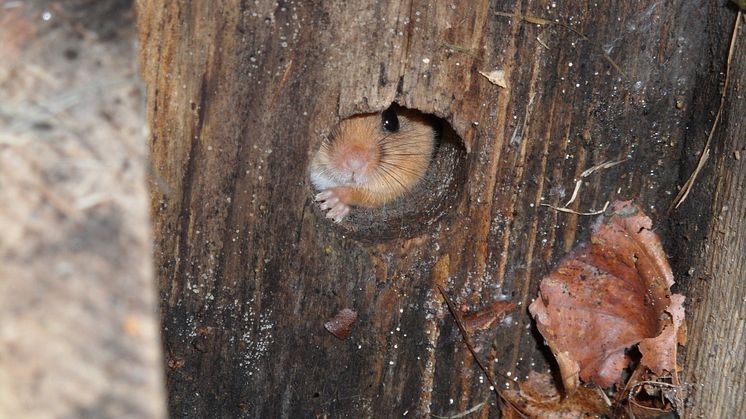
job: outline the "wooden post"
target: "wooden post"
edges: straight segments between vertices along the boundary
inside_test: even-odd
[[[702,234],[691,247],[677,246],[682,229],[668,228],[666,211],[702,146],[719,101],[718,87],[734,12],[716,5],[685,2],[536,3],[399,1],[301,2],[270,1],[162,2],[139,0],[139,23],[153,165],[153,209],[171,414],[175,416],[251,417],[389,417],[457,414],[487,400],[478,416],[489,417],[497,402],[465,346],[435,286],[443,286],[460,307],[478,308],[506,295],[520,306],[508,322],[475,337],[475,343],[502,387],[532,371],[550,368],[546,351],[526,311],[542,275],[579,240],[586,239],[594,217],[560,213],[542,205],[565,205],[583,171],[601,162],[627,159],[624,163],[586,178],[571,208],[581,212],[596,210],[615,198],[636,199],[652,217],[672,254],[680,286],[693,292],[690,302],[710,292],[709,285],[684,275],[692,250],[704,243]],[[306,167],[325,133],[343,117],[386,108],[392,101],[444,118],[463,141],[465,180],[445,215],[418,229],[409,224],[427,220],[428,205],[410,200],[401,204],[423,215],[390,220],[401,226],[402,235],[382,235],[374,229],[331,225],[314,204]],[[712,400],[695,391],[691,399],[699,411],[743,412],[743,392],[734,391]],[[344,307],[359,314],[349,338],[342,342],[324,330],[323,323]],[[715,208],[701,202],[674,213],[673,223],[709,220]],[[697,375],[695,389],[719,384],[727,357],[708,363],[708,374]],[[495,86],[482,74],[503,69],[508,87]],[[690,348],[704,348],[712,343],[693,340]],[[691,354],[692,366],[706,354]],[[725,341],[716,351],[728,351]]]

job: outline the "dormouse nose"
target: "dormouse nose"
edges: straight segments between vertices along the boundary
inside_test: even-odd
[[[344,157],[343,162],[345,168],[353,172],[360,172],[365,170],[370,163],[372,158],[370,150],[362,147],[351,147]]]
[[[355,171],[359,171],[365,167],[366,163],[364,159],[364,158],[357,156],[352,157],[352,156],[346,160],[346,165],[350,170]]]

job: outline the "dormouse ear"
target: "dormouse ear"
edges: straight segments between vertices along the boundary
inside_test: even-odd
[[[400,126],[398,118],[395,111],[391,107],[381,113],[381,121],[382,127],[385,131],[392,132],[397,132]]]

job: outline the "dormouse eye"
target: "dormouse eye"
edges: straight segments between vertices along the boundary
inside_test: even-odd
[[[392,109],[388,109],[381,113],[382,125],[383,129],[389,132],[395,132],[399,130],[399,121],[397,115]]]

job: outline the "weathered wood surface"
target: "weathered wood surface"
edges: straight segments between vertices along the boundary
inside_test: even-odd
[[[676,248],[680,273],[686,272],[689,298],[689,344],[686,348],[684,380],[693,385],[694,399],[687,411],[687,417],[746,417],[746,399],[743,392],[746,387],[746,270],[746,164],[746,126],[743,119],[746,114],[746,37],[743,32],[746,22],[740,21],[741,29],[736,37],[721,123],[713,138],[713,145],[706,175],[687,205],[683,206],[679,235],[673,236],[686,238]],[[709,218],[698,218],[701,213],[708,214]],[[731,28],[733,16],[729,17]],[[700,234],[706,235],[699,241]]]
[[[0,418],[158,418],[167,415],[151,243],[152,232],[148,215],[147,152],[144,131],[143,89],[137,72],[135,20],[131,1],[0,2],[0,225]]]
[[[634,198],[649,212],[671,253],[681,289],[691,289],[690,319],[695,328],[734,314],[703,298],[720,290],[712,284],[733,284],[738,273],[702,281],[686,275],[693,255],[707,240],[713,206],[706,198],[725,163],[709,167],[694,194],[667,222],[666,208],[694,165],[716,111],[727,44],[735,12],[711,1],[656,1],[588,3],[479,1],[454,3],[425,1],[351,2],[162,2],[139,0],[139,25],[154,169],[153,209],[171,414],[177,417],[379,417],[449,415],[489,400],[476,417],[497,417],[496,401],[469,354],[435,287],[442,284],[459,305],[475,309],[505,295],[521,305],[508,322],[474,339],[493,372],[521,378],[530,370],[548,368],[546,353],[525,309],[535,295],[539,279],[578,240],[585,238],[594,218],[558,213],[540,204],[563,205],[581,172],[599,162],[629,158],[627,162],[589,177],[572,208],[586,212],[616,198]],[[306,168],[323,135],[340,119],[359,112],[381,110],[393,101],[445,118],[464,140],[466,183],[447,214],[411,237],[407,224],[420,219],[397,219],[405,232],[399,238],[352,237],[344,227],[331,226],[314,205]],[[692,414],[742,412],[744,403],[742,391],[708,393],[710,388],[724,389],[741,370],[730,368],[732,344],[742,341],[743,316],[717,331],[692,330],[686,376],[694,385]],[[360,314],[349,339],[340,342],[323,329],[324,322],[346,306]],[[713,247],[701,264],[730,270],[738,266]],[[504,89],[491,84],[477,72],[504,69],[509,86]],[[562,24],[540,26],[496,12],[545,18]],[[718,196],[716,203],[740,200],[740,190]],[[737,170],[719,190],[735,185]],[[413,201],[401,203],[428,212]],[[713,314],[702,320],[702,306]],[[728,130],[739,127],[735,115]]]

